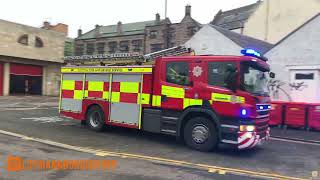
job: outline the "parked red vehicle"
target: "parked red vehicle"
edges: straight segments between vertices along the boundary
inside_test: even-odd
[[[173,135],[182,140],[191,148],[202,151],[208,151],[216,148],[219,143],[229,144],[241,149],[251,148],[269,138],[269,122],[270,100],[266,85],[266,77],[269,70],[269,66],[264,58],[252,50],[243,50],[244,56],[187,56],[163,57],[157,59],[154,66],[95,66],[87,67],[71,66],[62,68],[60,112],[62,115],[86,122],[89,127],[96,131],[102,131],[105,126],[119,126],[157,133]]]

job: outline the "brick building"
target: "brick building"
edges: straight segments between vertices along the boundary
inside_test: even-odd
[[[40,28],[32,27],[3,20],[0,20],[0,95],[24,94],[47,95],[59,95],[60,68],[63,62],[64,50],[65,50],[66,32],[57,32],[54,30],[48,30]]]
[[[125,24],[119,21],[116,25],[102,26],[96,25],[95,28],[88,32],[83,34],[80,28],[78,32],[78,36],[75,40],[75,55],[82,55],[86,54],[90,55],[95,54],[105,54],[121,52],[137,52],[141,54],[145,54],[180,45],[184,43],[196,32],[199,30],[202,25],[191,17],[191,6],[187,5],[185,11],[185,15],[181,22],[177,23],[172,23],[169,18],[161,19],[159,14],[157,14],[154,20]]]

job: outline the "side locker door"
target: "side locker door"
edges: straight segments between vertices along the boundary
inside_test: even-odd
[[[82,110],[82,103],[84,95],[83,90],[83,84],[84,74],[64,74],[62,75],[61,90],[61,94],[60,109],[61,111],[72,112],[81,112]]]
[[[108,101],[109,101],[109,94],[110,76],[112,75],[108,74],[87,74],[85,78],[86,79],[85,86],[85,98],[94,99],[102,99]]]
[[[141,93],[142,85],[142,74],[128,74],[130,75],[122,74],[112,74],[111,97],[111,107],[110,120],[112,123],[116,123],[120,124],[129,125],[139,128],[140,127],[141,113],[141,107],[140,98],[139,94]]]

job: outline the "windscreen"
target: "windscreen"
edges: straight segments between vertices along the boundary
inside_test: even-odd
[[[260,96],[267,96],[269,95],[267,87],[267,69],[261,68],[263,67],[258,66],[258,64],[254,62],[244,62],[242,63],[241,64],[241,80],[240,89],[255,95]]]

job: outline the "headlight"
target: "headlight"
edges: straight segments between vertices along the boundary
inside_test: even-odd
[[[255,126],[251,125],[240,125],[240,131],[245,132],[251,132],[255,131]]]

